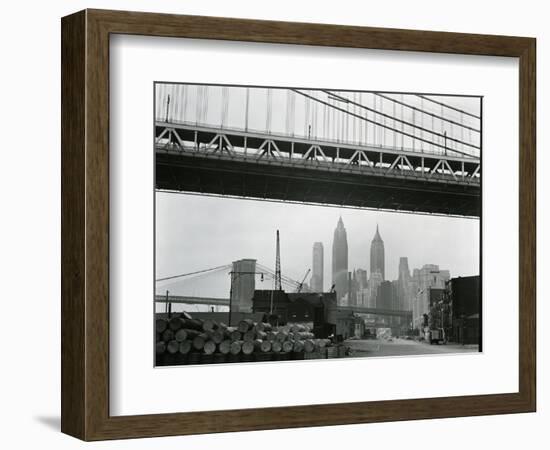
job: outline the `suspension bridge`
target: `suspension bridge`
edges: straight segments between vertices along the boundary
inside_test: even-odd
[[[196,193],[284,201],[471,217],[479,217],[481,188],[481,99],[477,97],[449,97],[430,95],[339,91],[324,89],[263,88],[193,85],[157,84],[155,102],[156,189],[164,191]]]
[[[188,295],[170,294],[170,289],[183,292],[190,279],[195,281],[200,280],[204,281],[209,277],[217,274],[230,275],[230,280],[232,284],[235,280],[232,263],[205,269],[156,279],[157,292],[155,296],[155,303],[161,308],[157,308],[157,312],[167,312],[172,308],[168,305],[185,305],[182,310],[188,310],[189,306],[224,307],[231,308],[231,302],[229,297],[212,297],[197,295]],[[337,306],[337,311],[342,312],[390,317],[402,317],[408,320],[412,320],[412,311],[356,306],[341,306]],[[300,282],[280,273],[280,287],[288,292],[299,292],[312,293],[311,289],[304,283],[305,279]],[[273,281],[278,278],[276,272],[265,265],[257,263],[253,276],[261,281]]]

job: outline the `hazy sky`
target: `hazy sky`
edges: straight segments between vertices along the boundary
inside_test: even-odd
[[[347,231],[349,254],[349,270],[356,268],[369,269],[370,244],[378,224],[385,245],[386,277],[391,280],[396,279],[400,256],[408,257],[410,270],[426,264],[437,264],[442,269],[449,269],[452,277],[479,274],[479,220],[331,207],[171,193],[156,192],[156,278],[195,271],[226,264],[241,258],[252,258],[264,265],[274,269],[276,230],[280,229],[282,273],[300,282],[307,270],[312,267],[312,248],[314,242],[321,241],[324,247],[324,288],[330,289],[333,232],[341,214]],[[228,270],[214,275],[186,278],[176,282],[158,283],[157,292],[169,289],[172,294],[226,297],[230,294]],[[262,285],[258,281],[257,288],[270,289],[273,280],[266,280]]]

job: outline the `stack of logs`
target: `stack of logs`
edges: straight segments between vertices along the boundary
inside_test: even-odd
[[[269,323],[257,322],[247,319],[240,321],[237,326],[231,327],[213,320],[199,320],[186,315],[176,315],[169,319],[159,317],[156,321],[156,364],[161,365],[264,361],[275,361],[295,359],[318,359],[341,356],[337,349],[332,348],[331,339],[316,339],[308,327],[300,324],[272,327]]]

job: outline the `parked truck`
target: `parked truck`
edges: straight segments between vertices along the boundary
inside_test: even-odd
[[[443,345],[446,341],[444,329],[440,328],[428,328],[425,332],[425,338],[427,342],[431,345],[435,343],[439,344],[443,343]]]

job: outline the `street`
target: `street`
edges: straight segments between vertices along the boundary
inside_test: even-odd
[[[419,342],[412,340],[394,338],[390,341],[383,339],[359,340],[347,340],[346,343],[353,351],[353,357],[372,357],[413,355],[436,354],[478,352],[478,346],[472,345],[465,346],[453,343],[442,345],[433,345],[423,342]]]

